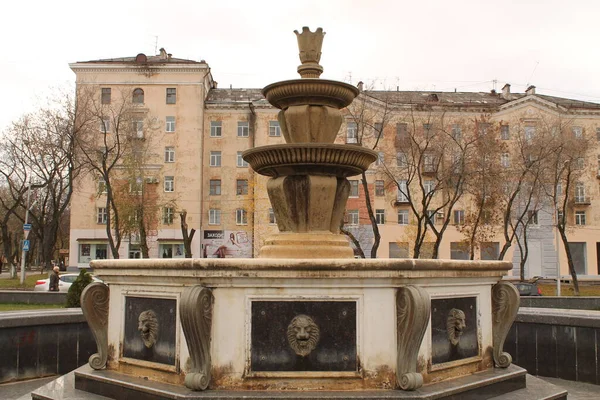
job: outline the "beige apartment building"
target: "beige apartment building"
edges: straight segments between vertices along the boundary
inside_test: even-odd
[[[78,62],[69,65],[76,74],[78,87],[93,87],[99,99],[106,92],[131,93],[135,112],[143,115],[149,126],[139,126],[153,150],[144,167],[143,185],[157,192],[162,204],[155,229],[148,231],[149,257],[183,257],[183,240],[178,213],[186,209],[188,226],[197,231],[192,244],[193,257],[257,257],[264,238],[276,229],[276,222],[267,197],[265,178],[254,173],[241,157],[243,151],[256,146],[283,143],[276,110],[267,103],[258,89],[218,89],[206,62],[176,59],[162,49],[160,55]],[[588,139],[589,147],[579,173],[576,187],[564,195],[573,197],[566,216],[568,236],[580,275],[598,275],[600,260],[600,197],[598,179],[600,172],[600,105],[539,94],[531,86],[526,93],[510,93],[510,84],[499,93],[364,91],[347,113],[336,142],[372,146],[376,143],[380,158],[366,174],[371,201],[381,235],[378,257],[411,257],[415,231],[415,215],[402,191],[403,136],[408,130],[425,136],[429,130],[448,130],[468,138],[470,132],[489,131],[498,147],[499,166],[508,169],[521,148],[553,122],[560,121],[563,128]],[[71,205],[70,265],[86,266],[91,259],[112,257],[107,245],[105,199],[96,176],[88,174],[80,178]],[[557,244],[555,208],[547,202],[538,201],[529,214],[527,276],[556,276]],[[475,193],[461,197],[451,209],[443,207],[430,216],[438,226],[446,216],[451,218],[439,247],[439,258],[469,258],[464,249],[465,231],[463,225],[477,200]],[[353,233],[368,257],[373,238],[360,176],[351,179],[353,191],[347,205],[346,228]],[[496,257],[504,242],[502,228],[493,224],[487,228],[485,239],[478,242],[475,258],[491,259]],[[134,232],[121,242],[120,258],[140,258],[138,237]],[[434,172],[425,165],[435,159],[424,153],[419,176],[425,187],[432,184]],[[519,249],[515,242],[504,257],[515,264],[514,274],[518,275]],[[568,272],[563,245],[559,243],[561,275]],[[447,193],[435,194],[431,203],[434,208]],[[500,187],[505,183],[498,181],[494,185]],[[426,237],[425,242],[430,243],[434,238]],[[423,200],[417,196],[410,201]]]

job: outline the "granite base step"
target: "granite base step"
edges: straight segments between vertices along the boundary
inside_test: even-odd
[[[71,400],[102,400],[109,399],[162,400],[169,399],[178,400],[213,399],[217,400],[282,399],[290,400],[313,399],[415,399],[481,400],[490,399],[499,400],[518,399],[557,400],[566,399],[566,391],[539,379],[527,375],[525,369],[512,365],[506,369],[493,369],[475,374],[425,386],[415,391],[409,392],[397,390],[347,391],[279,391],[231,391],[211,390],[203,392],[193,392],[182,386],[149,381],[142,378],[125,376],[111,371],[95,371],[86,365],[38,389],[31,394],[32,399],[52,400],[56,399]]]

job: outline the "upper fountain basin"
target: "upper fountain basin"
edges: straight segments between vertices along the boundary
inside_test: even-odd
[[[262,93],[270,104],[279,109],[286,109],[291,106],[298,105],[320,105],[333,107],[337,109],[341,109],[348,106],[360,92],[355,86],[342,82],[329,80],[305,78],[306,79],[299,79],[276,82],[263,88]]]

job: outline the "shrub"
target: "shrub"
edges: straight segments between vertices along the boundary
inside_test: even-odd
[[[66,307],[70,308],[77,307],[81,307],[80,301],[81,295],[85,287],[93,281],[91,275],[82,269],[79,274],[79,275],[70,287],[66,299]]]

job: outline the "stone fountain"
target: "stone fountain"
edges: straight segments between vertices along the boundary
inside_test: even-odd
[[[92,262],[95,272],[106,282],[88,285],[82,296],[82,308],[97,341],[98,351],[87,365],[75,371],[74,384],[76,389],[113,398],[159,399],[384,398],[422,399],[445,398],[486,399],[506,393],[534,398],[547,394],[526,392],[526,371],[511,364],[511,356],[503,351],[503,344],[519,307],[519,292],[502,278],[512,266],[511,262],[392,259],[355,260],[350,246],[339,230],[349,192],[347,177],[361,174],[377,157],[375,152],[358,146],[332,144],[342,123],[341,109],[349,105],[359,92],[352,85],[318,78],[323,70],[319,64],[324,31],[305,28],[297,36],[302,64],[298,68],[301,79],[278,82],[264,88],[263,93],[270,103],[281,110],[278,116],[286,144],[253,148],[242,155],[256,172],[270,177],[267,188],[280,231],[267,240],[259,259],[191,259],[105,260]]]

